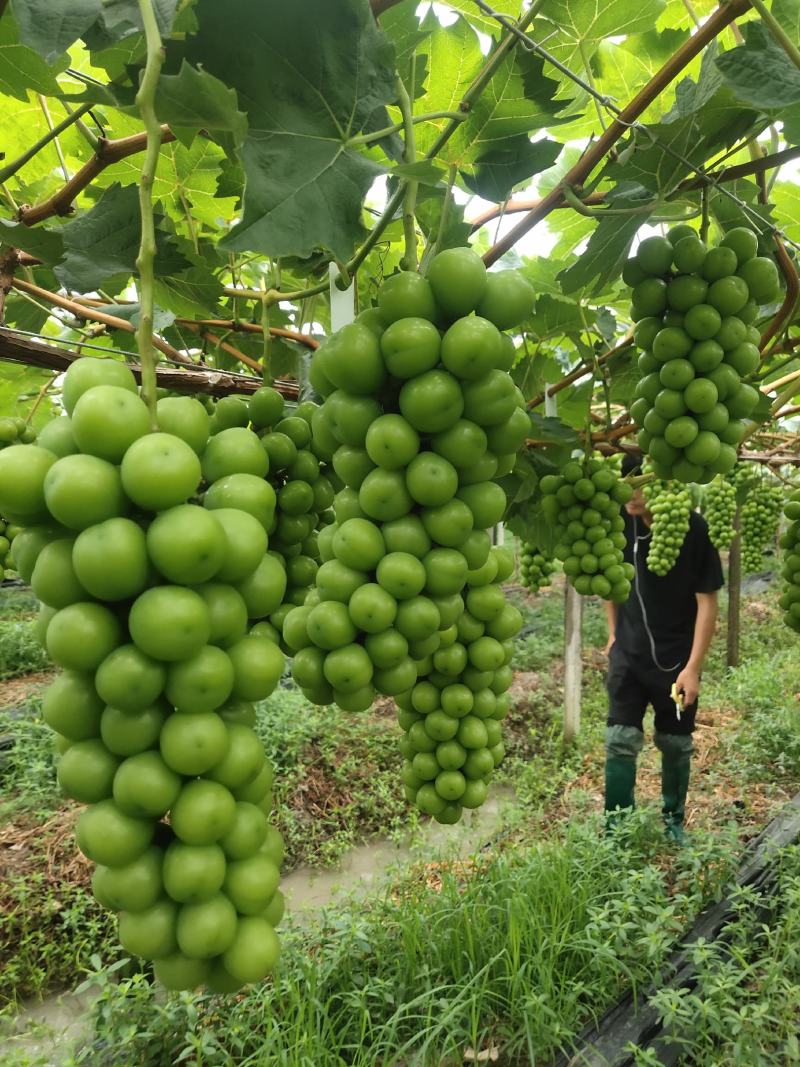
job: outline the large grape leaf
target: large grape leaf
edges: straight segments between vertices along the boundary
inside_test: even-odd
[[[793,41],[800,44],[800,0],[772,0],[771,9],[774,16],[788,33]]]
[[[495,36],[506,33],[499,21],[480,10],[473,0],[445,0],[446,6],[466,17],[473,26],[483,33]],[[519,0],[492,0],[491,5],[492,10],[514,21],[520,17],[522,4]]]
[[[189,318],[212,317],[223,295],[223,287],[219,281],[204,264],[195,259],[192,266],[177,276],[155,277],[155,299],[159,306],[172,312],[176,315]]]
[[[800,72],[784,51],[772,38],[764,25],[758,21],[749,21],[744,28],[745,37],[744,44],[719,56],[716,63],[726,83],[740,101],[765,110],[780,109],[787,105],[800,103]]]
[[[514,49],[501,63],[495,74],[438,156],[442,160],[463,168],[475,164],[481,158],[504,150],[510,138],[517,138],[560,123],[560,114],[567,102],[554,99],[559,83],[544,75],[544,62],[530,53]],[[485,60],[477,35],[463,18],[444,28],[430,13],[423,25],[430,30],[430,37],[421,47],[429,53],[430,70],[426,107],[433,111],[455,111]],[[448,120],[438,119],[419,124],[416,141],[421,150],[429,150]]]
[[[554,164],[563,147],[561,143],[547,138],[531,142],[525,133],[505,139],[476,158],[475,163],[461,168],[461,175],[468,189],[485,199],[494,202],[505,200],[514,187]]]
[[[62,263],[56,267],[56,275],[65,287],[85,292],[96,290],[113,280],[121,283],[134,272],[141,234],[141,223],[137,189],[133,186],[122,187],[114,185],[105,190],[93,209],[68,223],[61,230],[65,252]],[[156,232],[157,248],[155,271],[160,275],[178,273],[188,265],[170,237],[158,228]]]
[[[544,0],[534,25],[536,38],[542,40],[546,37],[546,47],[571,69],[577,72],[584,70],[586,64],[602,41],[618,36],[644,32],[652,29],[665,4],[665,0],[650,0],[646,3],[636,0]]]
[[[60,56],[95,22],[103,7],[102,0],[14,0],[12,8],[18,24],[20,40],[35,51],[48,63]]]
[[[88,47],[93,50],[102,50],[121,40],[143,32],[139,0],[102,0],[102,9],[98,19],[82,36]],[[166,39],[170,35],[178,6],[178,0],[153,0],[153,9],[161,36]]]
[[[238,91],[240,105],[248,115],[249,131],[242,150],[246,181],[243,216],[222,244],[232,251],[253,250],[274,256],[307,255],[321,245],[345,260],[364,231],[361,216],[363,197],[381,167],[348,142],[395,94],[391,46],[377,28],[366,0],[306,0],[299,16],[297,7],[278,0],[231,0],[223,6],[214,0],[200,0],[197,9],[200,31],[188,43],[188,57]]]
[[[28,90],[46,95],[55,95],[58,91],[58,84],[55,77],[55,73],[35,51],[20,41],[15,20],[8,16],[0,18],[0,92],[22,101],[27,101]],[[59,69],[64,69],[68,63],[65,56],[58,64]]]

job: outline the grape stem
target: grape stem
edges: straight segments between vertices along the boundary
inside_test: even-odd
[[[153,342],[155,231],[153,201],[153,185],[162,139],[162,129],[156,115],[155,97],[164,55],[160,34],[151,0],[139,0],[139,7],[144,27],[147,53],[145,68],[136,97],[136,103],[147,134],[145,158],[139,181],[139,194],[141,217],[141,242],[136,264],[139,276],[140,316],[135,335],[142,368],[142,397],[149,409],[152,429],[157,431],[156,408],[156,356]]]

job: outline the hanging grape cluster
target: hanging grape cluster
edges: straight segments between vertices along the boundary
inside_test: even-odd
[[[639,444],[651,459],[658,477],[688,483],[704,483],[733,469],[747,419],[758,404],[759,391],[747,381],[759,365],[759,334],[753,325],[760,305],[772,302],[779,293],[779,275],[771,258],[758,256],[757,236],[747,228],[731,229],[716,247],[708,247],[688,225],[671,228],[667,237],[654,236],[644,239],[624,269],[623,278],[632,288],[632,317],[636,323],[634,339],[641,352],[637,365],[641,375],[629,413],[640,428]]]
[[[658,479],[645,485],[643,490],[648,509],[652,513],[651,538],[646,567],[654,574],[664,576],[674,567],[689,528],[693,504],[691,492],[687,487],[674,481],[663,481]]]
[[[742,566],[744,573],[759,572],[763,567],[765,550],[775,545],[778,527],[784,499],[783,490],[778,483],[760,480],[751,489],[741,509],[740,522],[742,553]]]
[[[582,463],[573,460],[566,464],[561,475],[546,475],[540,482],[543,514],[554,524],[557,541],[554,554],[562,562],[565,576],[581,595],[594,595],[619,603],[624,602],[630,593],[633,567],[624,561],[623,551],[625,546],[624,521],[619,508],[632,497],[632,490],[609,461],[590,459]]]
[[[783,590],[779,602],[787,626],[796,632],[800,632],[800,490],[794,490],[784,508],[784,515],[789,524],[781,536],[780,547],[783,552],[782,568]]]
[[[14,565],[42,602],[38,630],[47,652],[62,671],[43,696],[43,716],[57,734],[59,783],[66,794],[86,806],[75,829],[80,850],[96,864],[92,887],[99,902],[119,913],[119,938],[128,952],[154,961],[155,974],[168,988],[230,990],[263,977],[275,965],[279,950],[275,929],[284,908],[278,885],[283,844],[270,824],[272,771],[255,730],[254,702],[271,694],[283,670],[283,655],[272,639],[252,633],[251,620],[263,618],[282,603],[285,578],[282,563],[267,553],[267,532],[274,519],[275,492],[265,479],[268,457],[255,432],[225,427],[209,438],[209,415],[202,404],[190,398],[161,398],[156,409],[160,432],[150,432],[150,418],[129,369],[113,360],[80,358],[72,364],[63,381],[65,415],[44,428],[37,444],[13,445],[0,452],[0,510],[23,529],[13,541]]]
[[[736,533],[734,525],[737,503],[735,486],[722,475],[718,475],[707,487],[704,495],[703,510],[708,526],[709,537],[713,545],[718,549],[729,549]]]
[[[556,568],[555,563],[551,557],[536,546],[527,542],[522,542],[520,554],[520,581],[523,586],[535,592],[551,584],[550,579]]]
[[[334,521],[318,535],[321,564],[305,603],[286,614],[282,636],[294,655],[292,675],[310,701],[356,711],[368,708],[377,694],[396,696],[403,704],[424,678],[431,698],[436,691],[438,718],[468,714],[466,690],[484,692],[480,712],[488,717],[500,686],[509,682],[504,644],[520,626],[519,612],[506,606],[488,532],[505,514],[505,494],[494,478],[510,471],[530,426],[524,400],[508,373],[514,359],[513,339],[502,331],[525,319],[533,304],[533,289],[516,270],[488,274],[479,256],[464,248],[446,250],[432,259],[427,276],[403,271],[384,282],[376,305],[330,337],[314,355],[309,380],[325,401],[311,417],[316,453],[332,464],[335,480]],[[462,808],[453,777],[443,789],[409,776],[407,783],[422,809],[445,821],[455,821]],[[472,630],[457,631],[461,616],[475,618]],[[486,747],[483,727],[475,727],[470,739]],[[456,685],[457,705],[444,698],[444,690]],[[461,734],[467,738],[472,718]]]

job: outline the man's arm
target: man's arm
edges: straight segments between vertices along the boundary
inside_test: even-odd
[[[608,632],[608,638],[607,643],[603,651],[607,656],[615,640],[618,606],[617,604],[606,600],[604,606],[607,620]]]
[[[683,692],[686,705],[690,705],[697,699],[700,683],[700,675],[706,655],[714,634],[718,609],[718,595],[716,591],[709,593],[697,593],[697,615],[694,630],[693,642],[689,660],[676,679],[676,687]]]

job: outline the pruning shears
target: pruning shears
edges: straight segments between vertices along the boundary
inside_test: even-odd
[[[671,697],[674,702],[677,720],[680,721],[682,712],[684,709],[684,695],[683,691],[679,691],[677,687],[677,683],[673,683],[671,690]]]

